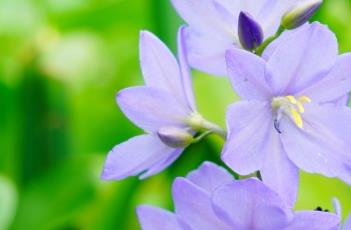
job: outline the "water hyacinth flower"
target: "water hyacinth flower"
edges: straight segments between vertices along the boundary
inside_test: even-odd
[[[351,110],[343,104],[347,99],[347,95],[351,88],[351,54],[345,54],[338,56],[338,45],[334,34],[327,27],[317,23],[306,24],[298,29],[284,32],[282,36],[269,45],[264,52],[262,58],[244,50],[234,49],[227,52],[228,73],[233,87],[242,100],[230,106],[227,112],[227,121],[228,137],[222,152],[222,160],[237,173],[244,175],[252,173],[259,170],[265,183],[280,194],[290,206],[294,205],[298,187],[299,169],[312,173],[317,173],[330,177],[338,177],[351,185]]]
[[[178,14],[188,23],[186,44],[189,52],[188,58],[190,63],[193,67],[208,73],[221,76],[227,76],[226,68],[225,55],[226,50],[232,47],[250,49],[257,47],[259,43],[273,35],[277,32],[281,22],[282,16],[292,8],[297,3],[301,0],[263,0],[259,1],[255,0],[171,0]]]
[[[203,119],[196,109],[190,76],[190,71],[185,56],[185,47],[183,44],[184,29],[182,26],[178,33],[178,42],[179,64],[171,52],[158,38],[149,32],[143,31],[140,35],[140,60],[145,86],[130,87],[119,92],[116,99],[119,106],[125,115],[134,123],[139,127],[145,130],[146,134],[140,135],[132,138],[114,147],[108,155],[103,169],[102,178],[108,180],[112,179],[117,180],[143,173],[140,178],[146,178],[159,172],[176,160],[183,151],[193,140],[193,135],[198,131],[203,129],[221,132],[223,131],[211,123]]]
[[[313,211],[301,211],[293,212],[285,203],[278,194],[265,185],[260,181],[256,179],[246,179],[238,181],[233,180],[232,176],[223,168],[209,162],[205,162],[196,170],[192,172],[185,178],[177,178],[173,184],[172,192],[175,208],[174,213],[158,208],[146,205],[138,206],[137,211],[139,221],[143,230],[215,230],[229,230],[233,229],[238,230],[299,230],[303,229],[314,230],[332,230],[336,229],[340,221],[338,216],[332,213]]]

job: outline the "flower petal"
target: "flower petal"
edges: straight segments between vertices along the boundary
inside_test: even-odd
[[[228,230],[231,229],[217,218],[212,209],[211,203],[210,196],[206,191],[194,184],[188,180],[183,178],[177,178],[173,184],[173,188],[172,190],[175,207],[175,211],[180,218],[184,222],[193,229],[210,230],[216,229],[221,230]]]
[[[293,220],[291,224],[286,228],[283,229],[286,230],[299,230],[303,229],[314,230],[337,230],[337,228],[340,222],[340,220],[338,216],[332,213],[325,212],[321,211],[298,211],[300,212],[296,212]]]
[[[162,89],[168,92],[172,95],[181,103],[185,106],[187,106],[186,94],[184,94],[183,81],[182,83],[181,73],[177,61],[171,51],[167,47],[161,40],[151,33],[143,30],[140,34],[140,62],[142,71],[146,86]]]
[[[307,87],[313,84],[328,73],[336,61],[338,50],[337,42],[335,36],[327,27],[317,23],[313,23],[306,25],[296,33],[291,33],[290,38],[280,42],[273,53],[268,60],[267,65],[267,73],[271,76],[266,80],[268,80],[275,94],[278,95],[282,93],[295,94]]]
[[[186,102],[187,102],[189,107],[192,111],[196,111],[196,106],[194,97],[192,84],[191,73],[188,63],[187,56],[188,51],[187,51],[185,42],[186,36],[186,28],[187,27],[183,26],[178,30],[178,35],[177,39],[179,63],[180,67],[181,84],[183,88],[184,93]]]
[[[343,226],[343,230],[347,230],[351,229],[351,213],[346,220]]]
[[[233,37],[234,33],[233,28],[236,19],[237,22],[237,17],[233,17],[227,18],[230,16],[224,17],[222,15],[231,15],[227,12],[223,13],[223,11],[227,9],[221,5],[220,2],[213,0],[172,0],[173,5],[176,10],[181,17],[194,29],[198,32],[206,32],[216,34],[218,37],[225,36]]]
[[[150,132],[157,132],[160,127],[165,126],[176,126],[183,127],[184,125],[182,119],[188,115],[188,110],[166,91],[156,88],[141,86],[136,87],[132,87],[121,90],[117,95],[116,101],[125,115],[138,126]]]
[[[271,120],[270,107],[268,103],[255,101],[242,101],[229,106],[227,113],[227,126],[228,132],[227,141],[222,151],[222,160],[237,173],[244,175],[251,173],[258,170],[262,167],[263,160],[267,152],[262,151],[267,143],[267,137],[270,131],[273,127]]]
[[[264,183],[280,195],[280,196],[286,203],[289,207],[293,208],[297,197],[298,190],[299,174],[298,169],[288,158],[283,147],[278,133],[275,129],[271,129],[268,139],[267,144],[263,151],[266,152],[264,161],[263,166],[260,171]]]
[[[137,208],[137,213],[138,217],[142,230],[182,230],[177,221],[177,220],[176,216],[172,213],[168,211],[158,208],[146,205],[142,205]]]
[[[249,52],[243,50],[237,49],[231,49],[226,52],[226,58],[228,74],[234,89],[241,98],[248,100],[254,99],[258,100],[262,99],[267,100],[272,95],[269,88],[265,81],[265,64],[264,60],[257,56]]]
[[[350,152],[351,146],[351,110],[348,108],[330,104],[326,105],[317,105],[309,104],[305,106],[305,112],[303,115],[303,129],[298,128],[291,120],[287,119],[282,121],[280,125],[281,129],[281,138],[284,148],[292,162],[300,168],[308,172],[315,173],[319,173],[331,177],[337,177],[351,184],[351,156]]]
[[[120,180],[125,178],[129,176],[134,176],[139,174],[149,169],[153,166],[159,162],[163,162],[167,158],[173,155],[175,151],[178,151],[178,149],[174,149],[167,146],[162,143],[156,136],[150,135],[139,135],[128,140],[114,147],[109,153],[106,159],[102,176],[103,180]],[[149,173],[148,176],[152,176]],[[156,171],[160,171],[160,169]]]
[[[195,31],[191,28],[187,28],[186,33],[186,41],[188,53],[188,57],[190,65],[195,68],[210,74],[217,76],[227,76],[227,72],[225,58],[225,51],[230,48],[235,47],[239,47],[235,40],[233,43],[233,38],[229,37],[221,37],[213,36],[213,34],[199,33]]]
[[[188,179],[195,184],[200,187],[207,191],[209,194],[213,193],[215,189],[222,185],[230,182],[234,179],[232,175],[227,172],[224,168],[210,162],[204,162],[198,169],[193,171],[188,174],[186,178]]]
[[[340,55],[337,60],[334,66],[331,70],[328,75],[327,75],[321,80],[315,84],[312,85],[306,89],[299,93],[302,95],[307,95],[314,101],[323,103],[324,102],[328,102],[333,101],[347,94],[351,91],[351,53],[348,54]]]
[[[268,230],[277,229],[283,229],[292,218],[292,213],[288,208],[284,206],[284,202],[280,198],[275,192],[271,190],[261,182],[255,179],[247,179],[245,180],[235,181],[229,184],[222,186],[215,191],[212,199],[215,212],[219,216],[230,225],[232,229]]]

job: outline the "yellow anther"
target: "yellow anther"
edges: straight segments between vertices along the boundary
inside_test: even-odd
[[[309,97],[305,96],[300,96],[299,99],[300,102],[305,103],[310,103],[311,101],[311,99]]]
[[[296,105],[298,109],[298,110],[300,113],[304,113],[305,110],[302,103],[299,101],[297,101]]]
[[[293,108],[290,109],[292,117],[296,125],[300,128],[302,128],[303,124],[303,122],[301,116],[297,110]]]
[[[290,96],[286,96],[286,98],[291,102],[289,103],[296,104],[297,102],[297,101],[294,96],[288,95]]]

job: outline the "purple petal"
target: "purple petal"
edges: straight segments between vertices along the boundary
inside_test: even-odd
[[[334,64],[336,60],[338,51],[337,42],[335,36],[327,27],[317,23],[311,23],[313,24],[307,25],[296,33],[292,33],[289,39],[286,40],[279,43],[274,52],[267,61],[267,72],[270,77],[268,79],[273,91],[277,95],[284,93],[285,94],[295,94],[319,80],[323,76],[327,74]]]
[[[103,180],[120,180],[125,178],[129,176],[134,176],[139,174],[149,169],[155,170],[153,173],[156,173],[164,168],[158,168],[158,171],[151,167],[153,167],[160,162],[164,162],[168,158],[174,155],[178,154],[179,149],[174,149],[167,146],[162,143],[156,136],[150,135],[141,135],[132,138],[114,147],[109,153],[106,159],[102,176]],[[151,173],[148,173],[148,176],[151,176]],[[167,165],[164,165],[165,168]]]
[[[210,230],[214,229],[225,230],[230,229],[228,226],[221,222],[214,213],[212,209],[211,203],[210,196],[206,191],[186,179],[181,178],[177,178],[173,184],[173,188],[172,190],[175,207],[175,211],[180,218],[189,226],[193,229]]]
[[[223,13],[226,8],[221,5],[220,1],[210,0],[172,0],[173,5],[178,13],[192,28],[196,28],[197,32],[204,32],[216,34],[218,37],[225,36],[233,37],[234,32],[232,23],[234,23],[235,17],[223,17],[223,14],[230,15],[228,12]]]
[[[337,230],[338,225],[340,221],[339,217],[336,215],[331,213],[320,211],[298,211],[300,212],[296,212],[294,218],[292,222],[285,230],[300,230],[304,229],[313,230]]]
[[[280,196],[286,203],[290,208],[294,207],[297,196],[298,190],[299,174],[298,169],[288,158],[282,146],[280,138],[278,133],[275,129],[271,129],[267,142],[268,143],[262,151],[266,152],[264,161],[263,166],[260,171],[264,183],[280,195]]]
[[[187,28],[186,33],[187,31],[186,41],[188,53],[188,57],[190,65],[195,68],[210,74],[217,76],[227,76],[226,64],[225,59],[225,51],[230,48],[240,46],[234,41],[233,43],[233,38],[229,37],[221,37],[213,36],[213,34],[206,34],[198,33],[191,28]]]
[[[174,56],[169,49],[165,46],[163,42],[159,40],[156,36],[151,33],[143,30],[140,34],[140,59],[141,67],[146,86],[153,87],[167,91],[169,94],[174,96],[183,106],[187,106],[188,104],[186,96],[184,92],[183,84],[180,71],[179,66]]]
[[[281,129],[281,137],[284,148],[292,162],[300,168],[308,172],[315,173],[319,173],[331,177],[338,177],[351,184],[351,157],[350,153],[351,145],[351,109],[330,104],[321,106],[317,105],[309,104],[305,106],[305,112],[303,115],[303,129],[298,128],[290,119],[283,120],[280,125]]]
[[[269,104],[265,102],[251,101],[241,101],[230,106],[227,112],[227,126],[228,132],[227,141],[222,151],[222,160],[237,173],[244,175],[251,173],[260,169],[267,152],[261,150],[265,149],[267,142],[267,137],[273,127],[271,120],[272,120],[270,108]]]
[[[227,50],[226,57],[228,74],[234,89],[241,98],[248,100],[254,99],[259,100],[266,100],[271,97],[271,93],[264,76],[265,72],[265,64],[264,60],[257,56],[249,52],[238,49]]]
[[[325,77],[315,84],[312,85],[299,93],[302,95],[307,95],[314,101],[323,103],[333,101],[345,95],[351,91],[351,54],[345,54],[339,56],[334,66],[329,73]]]
[[[187,179],[188,179],[195,184],[200,187],[207,191],[210,194],[214,192],[214,190],[220,186],[230,182],[233,181],[233,176],[227,172],[224,168],[210,162],[204,162],[198,169],[191,172],[187,175]]]
[[[177,221],[177,220],[176,216],[172,213],[168,211],[158,208],[146,205],[142,205],[137,208],[137,213],[140,225],[141,225],[142,230],[182,230]]]
[[[184,95],[189,107],[192,111],[196,111],[196,106],[194,97],[192,84],[191,77],[191,72],[188,64],[187,55],[188,51],[187,51],[185,43],[186,35],[186,28],[187,27],[183,26],[178,30],[178,36],[177,40],[178,44],[178,52],[179,62],[181,74],[181,84],[183,87]]]
[[[253,18],[248,12],[241,12],[239,16],[238,29],[239,41],[240,39],[241,44],[244,48],[248,50],[252,50],[256,48],[262,43],[263,39],[263,32],[261,27],[260,26]]]
[[[262,230],[283,229],[292,218],[292,213],[288,208],[284,206],[284,202],[280,198],[275,192],[271,190],[261,182],[255,179],[247,179],[245,180],[235,181],[229,184],[222,186],[215,191],[212,199],[214,207],[216,213],[231,226],[231,229],[249,229]]]
[[[183,127],[184,125],[182,119],[188,115],[189,111],[172,96],[166,91],[156,88],[141,86],[136,87],[131,87],[120,91],[117,95],[117,102],[124,114],[133,122],[138,126],[150,132],[157,132],[160,127],[167,126],[172,126]]]
[[[343,230],[350,230],[351,228],[351,213],[346,220],[343,226]]]

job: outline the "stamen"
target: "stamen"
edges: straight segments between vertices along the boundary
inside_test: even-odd
[[[297,101],[294,96],[288,95],[290,96],[286,96],[286,97],[292,104],[296,104],[297,102]]]
[[[301,102],[299,101],[297,101],[296,106],[297,106],[300,113],[304,113],[305,110]]]
[[[294,108],[291,108],[290,110],[294,121],[296,125],[300,128],[302,128],[303,124],[301,116],[298,111]]]
[[[305,96],[300,96],[299,99],[300,102],[305,103],[311,103],[311,99],[309,97]]]

